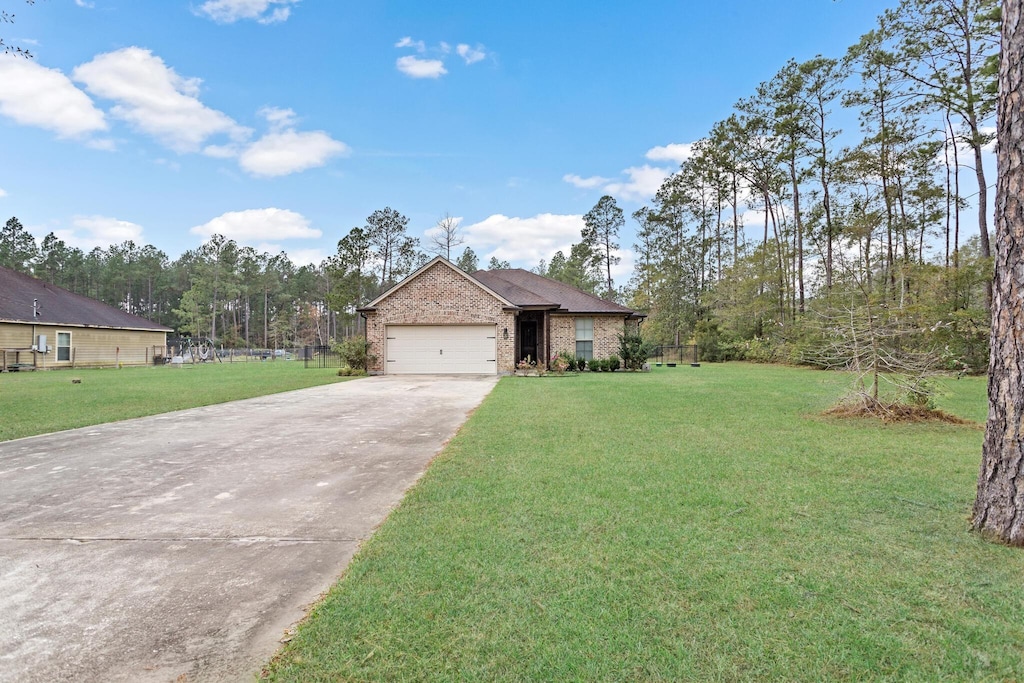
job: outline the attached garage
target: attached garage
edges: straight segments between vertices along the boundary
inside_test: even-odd
[[[622,331],[638,332],[642,314],[557,281],[520,269],[499,269],[468,274],[440,256],[431,261],[357,311],[364,315],[370,374],[511,374],[520,360],[543,363],[559,352],[605,358],[617,353]]]
[[[497,338],[495,325],[387,325],[385,350],[386,360],[386,373],[391,374],[497,374]]]

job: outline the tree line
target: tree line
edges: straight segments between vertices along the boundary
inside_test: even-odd
[[[390,207],[373,212],[364,226],[354,228],[339,241],[336,253],[319,264],[295,265],[283,251],[277,254],[262,253],[218,234],[173,260],[153,245],[139,245],[130,240],[104,248],[85,250],[68,245],[52,231],[38,242],[14,216],[0,228],[0,266],[34,275],[48,282],[175,329],[179,334],[208,338],[223,346],[273,348],[326,344],[362,331],[358,309],[438,254],[451,257],[451,249],[463,242],[456,221],[447,216],[438,223],[423,251],[419,240],[408,235],[408,219]],[[478,258],[469,247],[454,261],[468,273],[478,269]],[[510,267],[508,263],[491,258],[490,268]]]
[[[692,154],[663,184],[650,204],[633,213],[637,226],[636,263],[632,281],[620,293],[633,308],[651,312],[644,332],[654,340],[666,344],[695,338],[707,355],[802,360],[839,331],[837,320],[853,317],[848,336],[866,315],[912,321],[921,332],[913,343],[943,346],[954,357],[980,371],[986,362],[992,261],[983,152],[993,139],[1000,23],[997,0],[903,0],[842,56],[788,62],[692,146]],[[974,205],[979,235],[965,241],[962,227],[970,204]],[[757,236],[750,239],[745,214],[758,216]],[[856,119],[857,131],[843,133],[840,124]]]

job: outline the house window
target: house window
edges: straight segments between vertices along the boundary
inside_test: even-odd
[[[575,318],[576,332],[576,353],[577,357],[582,357],[588,360],[593,359],[593,318]]]
[[[56,350],[57,352],[56,360],[67,362],[71,360],[71,332],[57,332]]]

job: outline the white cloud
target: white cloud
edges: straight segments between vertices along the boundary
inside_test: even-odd
[[[258,114],[266,119],[272,130],[280,130],[293,127],[297,119],[295,112],[291,109],[285,109],[274,107],[266,106],[258,110]]]
[[[298,132],[291,126],[298,120],[294,110],[267,106],[260,109],[258,113],[267,120],[270,131],[254,142],[236,143],[225,145],[207,145],[202,151],[204,155],[219,159],[238,158],[239,166],[251,175],[259,177],[272,177],[290,174],[325,165],[332,157],[350,154],[351,150],[345,143],[335,140],[324,131]]]
[[[274,255],[276,255],[284,251],[284,247],[278,243],[261,242],[256,244],[252,245],[253,249],[258,253],[264,253]]]
[[[309,220],[300,214],[289,210],[273,208],[227,212],[202,225],[191,228],[190,233],[207,237],[217,234],[242,242],[306,238],[319,238],[323,234],[320,230],[309,227]]]
[[[444,62],[445,56],[450,55],[452,51],[452,45],[445,41],[440,41],[436,47],[431,47],[429,53],[441,58],[429,59],[412,55],[407,55],[396,59],[396,68],[401,72],[413,78],[431,78],[436,79],[448,73]],[[460,43],[455,47],[455,51],[464,61],[467,66],[483,60],[488,56],[483,45],[479,44],[473,47],[465,43]],[[397,48],[410,48],[421,54],[428,52],[427,44],[422,40],[415,40],[410,36],[403,36],[393,46]]]
[[[447,73],[442,60],[427,59],[423,59],[410,55],[399,57],[396,61],[396,68],[403,73],[413,78],[438,78]]]
[[[611,275],[616,284],[620,286],[628,281],[633,274],[635,263],[635,254],[632,250],[626,249],[613,250],[613,255],[620,259],[619,263],[611,267]]]
[[[3,198],[8,196],[8,195],[7,191],[2,188],[0,188],[0,198]]]
[[[502,260],[510,261],[514,267],[534,268],[543,259],[548,263],[557,250],[568,256],[572,244],[580,241],[584,224],[582,215],[541,214],[528,218],[511,217],[495,214],[478,223],[459,227],[466,238],[466,245],[471,247],[481,255],[481,266],[486,268],[486,263],[492,256]],[[624,283],[632,273],[635,259],[634,253],[628,249],[620,249],[613,252],[622,260],[612,268],[612,276],[619,284]],[[432,229],[425,232],[430,235]]]
[[[85,141],[86,146],[92,149],[103,151],[116,151],[116,145],[114,140],[107,138],[96,138]]]
[[[349,146],[332,138],[324,131],[302,132],[288,130],[280,132],[271,132],[259,139],[242,152],[239,158],[239,163],[242,169],[255,176],[270,177],[290,174],[325,165],[330,158],[350,152]]]
[[[405,36],[395,43],[394,47],[399,48],[405,48],[409,47],[413,48],[418,52],[423,53],[426,48],[424,41],[420,40],[414,40],[409,36]],[[446,45],[443,42],[442,45]]]
[[[32,60],[0,55],[0,114],[9,118],[20,124],[33,126],[53,131],[61,138],[79,138],[108,128],[103,112],[96,108],[88,96],[76,87],[68,77],[58,70],[44,67]]]
[[[995,126],[980,126],[979,131],[980,133],[992,136],[990,141],[982,147],[983,152],[986,152],[991,154],[995,154],[997,142],[997,138],[996,136],[997,130]]]
[[[254,20],[262,24],[268,24],[285,21],[290,17],[291,6],[296,5],[300,0],[207,0],[196,10],[196,14],[205,16],[219,23],[233,23],[239,20]]]
[[[510,217],[495,213],[482,221],[462,228],[467,244],[483,255],[485,261],[493,256],[499,259],[528,264],[531,268],[542,259],[549,259],[556,251],[561,250],[567,254],[570,244],[579,241],[584,224],[582,215],[541,214],[528,218]]]
[[[75,0],[75,4],[79,7],[91,9],[95,7],[95,2],[88,2],[85,0]]]
[[[739,215],[740,222],[745,229],[751,227],[763,229],[767,215],[766,211],[755,209],[748,209]]]
[[[295,265],[301,267],[301,266],[314,265],[318,266],[327,259],[326,253],[322,250],[313,248],[307,249],[292,249],[287,252],[289,260]],[[267,252],[271,254],[276,252]]]
[[[645,201],[654,196],[666,178],[672,174],[666,169],[645,164],[640,167],[632,167],[625,169],[624,173],[629,176],[629,181],[609,183],[604,187],[605,191],[624,200],[639,201]]]
[[[72,74],[74,79],[83,83],[93,95],[118,102],[111,110],[111,115],[128,122],[140,130],[158,139],[161,143],[178,152],[197,151],[206,139],[216,134],[226,134],[235,140],[244,140],[251,134],[250,130],[240,126],[226,114],[206,107],[198,99],[200,79],[182,77],[150,51],[135,46],[96,56],[92,61],[77,67]]]
[[[468,65],[481,61],[487,56],[483,46],[479,44],[475,47],[471,47],[467,44],[458,44],[456,48],[457,54],[464,59],[465,63]]]
[[[278,243],[261,242],[251,246],[257,253],[268,254],[275,256],[284,252],[290,261],[297,267],[312,265],[319,266],[323,261],[327,260],[328,256],[323,250],[316,248],[296,248],[292,247],[286,250],[284,246]]]
[[[203,148],[202,153],[207,156],[219,159],[225,159],[234,158],[239,155],[238,147],[230,145],[209,145]]]
[[[602,186],[609,182],[609,179],[599,176],[593,176],[585,178],[575,174],[567,174],[562,177],[564,181],[578,188],[585,189],[591,189]]]
[[[654,147],[647,151],[646,158],[652,161],[671,161],[679,165],[693,156],[693,149],[694,143],[672,143],[667,145]]]
[[[55,230],[54,234],[71,247],[75,247],[88,251],[95,247],[105,248],[113,244],[118,244],[128,240],[133,241],[137,244],[144,244],[143,229],[139,224],[104,216],[95,215],[91,216],[77,216],[72,220],[73,230]]]

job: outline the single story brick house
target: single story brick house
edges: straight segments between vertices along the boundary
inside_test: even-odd
[[[517,361],[527,358],[544,362],[563,351],[587,358],[605,358],[619,351],[618,335],[627,330],[636,332],[643,315],[565,284],[522,269],[489,270],[466,273],[442,257],[438,256],[358,311],[366,318],[366,336],[372,357],[369,370],[376,374],[501,374],[513,372]]]
[[[154,356],[163,356],[166,346],[166,336],[171,329],[87,297],[76,294],[28,275],[0,267],[0,371],[11,369],[115,366],[118,362],[124,365],[140,365],[152,363]]]

